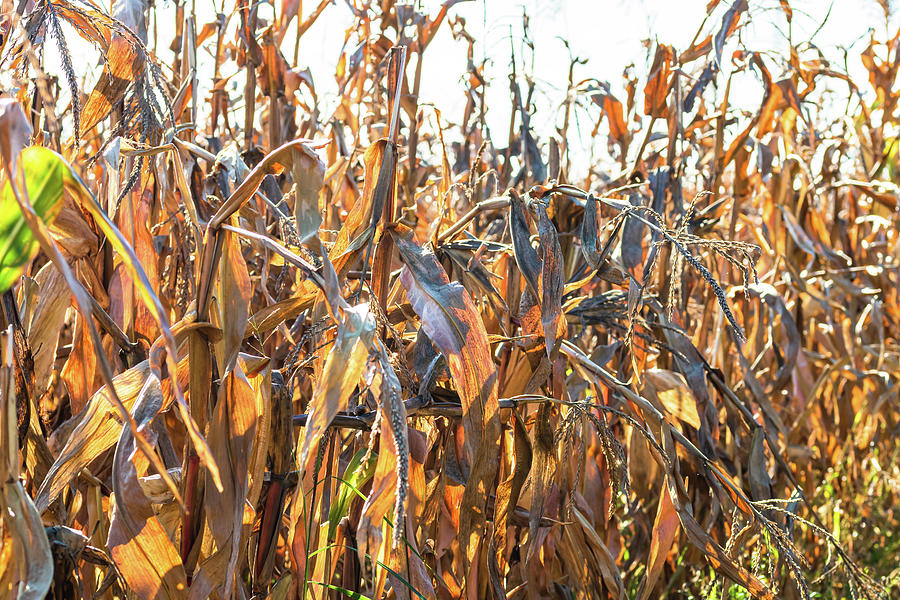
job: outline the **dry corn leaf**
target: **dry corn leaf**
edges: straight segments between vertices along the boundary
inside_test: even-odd
[[[124,425],[116,447],[113,469],[113,491],[115,495],[115,504],[112,512],[107,546],[119,572],[137,596],[143,600],[163,599],[170,600],[187,598],[187,580],[183,565],[174,544],[168,537],[140,485],[138,477],[144,474],[148,463],[138,450],[130,429]],[[156,434],[150,425],[164,405],[161,384],[154,374],[148,374],[131,408],[139,431],[151,446],[156,440]]]
[[[650,368],[644,374],[646,387],[644,393],[651,398],[656,397],[666,412],[673,415],[686,424],[696,429],[700,428],[701,424],[694,397],[682,376],[678,373],[664,369]]]
[[[675,541],[679,528],[679,519],[669,495],[668,486],[662,486],[659,502],[653,528],[652,537],[647,564],[647,568],[640,584],[636,598],[640,600],[646,600],[650,598],[658,581],[667,557]]]
[[[320,439],[337,413],[346,410],[350,395],[361,379],[375,327],[375,323],[367,305],[362,304],[345,309],[332,349],[325,361],[322,374],[317,382],[313,398],[308,409],[307,424],[298,443],[297,466],[302,469],[307,467],[312,456],[309,451]]]
[[[470,465],[460,518],[459,538],[467,559],[471,561],[484,534],[483,528],[486,520],[487,491],[497,473],[500,429],[496,372],[491,356],[484,324],[467,291],[457,283],[451,283],[433,254],[420,248],[413,242],[398,236],[393,237],[404,263],[399,278],[425,332],[446,359],[463,406],[463,423],[466,433],[465,446]]]
[[[5,558],[3,570],[5,574],[0,579],[0,590],[6,595],[27,600],[41,600],[49,591],[54,571],[50,547],[38,512],[19,479],[18,437],[16,433],[16,411],[13,358],[13,342],[10,328],[0,338],[0,358],[0,433],[0,482],[0,507],[2,511],[3,543]]]
[[[116,105],[122,100],[127,90],[139,76],[144,67],[144,60],[142,55],[136,51],[131,41],[118,35],[113,35],[106,56],[106,64],[97,84],[91,93],[82,111],[79,136],[85,139],[100,121],[107,117]]]
[[[91,398],[82,414],[77,417],[78,422],[35,496],[35,503],[40,512],[44,512],[63,490],[87,465],[112,447],[121,436],[122,421],[117,408],[109,396],[105,385]],[[113,381],[117,394],[127,408],[131,411],[150,374],[149,361],[144,361],[115,377]]]
[[[246,544],[249,530],[244,528],[243,518],[250,488],[249,469],[261,408],[257,395],[240,366],[235,366],[224,378],[218,390],[218,397],[210,423],[209,441],[216,461],[221,467],[223,478],[223,490],[217,490],[208,481],[205,494],[205,507],[206,527],[214,541],[215,552],[201,558],[190,589],[190,598],[207,598],[214,590],[223,598],[242,595],[243,583],[239,575],[237,565]]]

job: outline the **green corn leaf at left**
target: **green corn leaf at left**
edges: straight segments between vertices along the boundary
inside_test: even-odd
[[[28,197],[36,213],[47,225],[51,224],[59,212],[62,204],[65,174],[69,168],[61,157],[49,149],[38,146],[31,146],[22,151],[18,160],[24,171]],[[9,289],[20,275],[23,268],[36,253],[38,245],[22,214],[8,180],[0,193],[0,294]],[[17,190],[23,197],[26,190]]]

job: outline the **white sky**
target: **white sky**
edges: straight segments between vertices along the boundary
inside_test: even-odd
[[[694,37],[706,13],[707,0],[477,0],[457,4],[448,13],[466,18],[467,30],[476,38],[476,59],[488,58],[487,77],[491,84],[488,103],[493,131],[505,131],[508,124],[510,32],[517,41],[521,36],[521,16],[524,9],[529,16],[535,52],[525,54],[538,81],[536,102],[555,107],[564,99],[569,55],[560,38],[568,41],[573,55],[589,60],[588,64],[576,67],[575,80],[591,77],[610,82],[621,98],[622,70],[634,61],[640,76],[645,72],[647,51],[642,44],[647,38],[684,50]],[[868,42],[868,31],[873,28],[884,37],[884,18],[875,0],[791,0],[794,13],[792,37],[795,41],[807,41],[830,11],[830,17],[813,40],[829,58],[839,60],[842,56],[836,46],[851,47],[849,66],[853,75],[861,76],[865,73],[858,56]],[[435,103],[450,120],[457,121],[462,107],[462,93],[453,94],[453,85],[458,83],[466,67],[465,44],[454,41],[446,24],[425,53],[421,101]],[[340,1],[324,12],[320,20],[301,40],[299,63],[312,69],[317,87],[333,87],[333,71],[350,15],[349,9]],[[777,0],[750,0],[750,23],[741,34],[750,48],[787,52],[786,23]],[[723,0],[705,25],[704,34],[717,31],[731,0]],[[726,44],[724,56],[728,57],[736,45],[733,40]],[[423,2],[434,15],[440,2]],[[313,0],[304,2],[307,13],[318,3]],[[760,99],[759,87],[753,103]],[[517,54],[524,48],[516,43]]]
[[[706,14],[707,0],[469,0],[451,8],[448,15],[465,17],[468,32],[476,38],[475,59],[489,59],[484,72],[488,81],[487,120],[496,144],[503,147],[509,123],[510,99],[508,81],[511,32],[514,41],[520,74],[523,66],[522,9],[530,16],[530,33],[536,50],[524,52],[525,67],[536,79],[534,128],[543,143],[561,118],[557,108],[565,97],[569,53],[560,39],[568,40],[573,55],[589,60],[587,64],[576,66],[575,81],[592,77],[611,84],[613,93],[624,101],[622,71],[633,62],[642,87],[648,66],[645,39],[672,44],[679,50],[688,48]],[[871,29],[882,39],[888,37],[881,8],[875,0],[790,0],[794,13],[791,36],[795,42],[812,40],[828,58],[843,66],[841,47],[848,48],[847,69],[861,85],[867,79],[858,54],[867,46]],[[465,100],[462,79],[466,69],[466,43],[453,41],[446,22],[425,53],[420,104],[432,103],[443,112],[444,125],[460,121]],[[300,41],[298,68],[310,68],[326,118],[335,103],[334,69],[343,46],[345,30],[352,24],[352,15],[344,0],[335,0]],[[787,25],[778,0],[750,0],[750,13],[742,16],[741,38],[750,49],[787,55]],[[150,21],[151,37],[155,26],[158,31],[158,54],[164,64],[171,64],[172,54],[167,48],[174,31],[174,3],[169,0],[157,0],[156,22]],[[744,101],[747,108],[757,108],[763,92],[755,76],[748,75],[733,84],[732,100]],[[195,0],[199,27],[212,20],[222,0]],[[719,30],[722,16],[733,0],[723,0],[706,22],[700,39]],[[209,96],[212,68],[200,73],[201,99]],[[723,54],[723,69],[730,69],[730,54],[736,47],[736,39],[730,39]],[[289,61],[293,57],[293,24],[282,49]],[[91,59],[82,66],[94,81],[100,70]],[[430,15],[436,14],[440,1],[426,0],[420,3]],[[70,29],[72,51],[92,53],[90,47],[79,48]],[[318,0],[302,2],[305,16],[317,6]],[[260,18],[272,18],[272,5],[261,7]],[[771,59],[766,61],[775,79],[782,75]],[[47,52],[48,70],[52,71],[56,52]],[[579,130],[585,138],[592,125],[585,122]],[[239,90],[243,83],[242,75],[232,80]],[[347,49],[351,52],[359,41],[352,37]],[[701,68],[704,58],[689,66],[690,70]],[[897,18],[892,18],[890,33],[896,32]],[[235,16],[230,25],[229,38],[239,18]],[[717,78],[721,85],[727,75],[720,73]],[[572,139],[573,148],[581,144]],[[273,0],[280,9],[281,0]]]

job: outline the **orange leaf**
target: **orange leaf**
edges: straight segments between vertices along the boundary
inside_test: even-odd
[[[661,43],[657,48],[644,91],[644,110],[645,114],[655,118],[666,118],[668,114],[666,102],[671,82],[671,69],[674,56],[674,52],[672,47]]]
[[[107,63],[81,114],[80,131],[80,137],[84,138],[95,126],[111,112],[113,108],[124,96],[128,88],[140,74],[144,66],[144,60],[143,55],[138,53],[126,38],[114,35],[106,57]]]

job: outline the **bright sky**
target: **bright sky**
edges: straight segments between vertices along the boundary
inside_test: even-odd
[[[465,17],[468,31],[477,40],[475,60],[489,59],[484,72],[488,81],[487,120],[497,145],[504,145],[511,107],[508,81],[511,34],[517,55],[518,67],[534,75],[537,85],[535,94],[536,116],[532,123],[542,143],[553,133],[560,117],[557,108],[565,98],[569,53],[562,41],[568,40],[572,55],[589,60],[575,69],[575,81],[592,77],[611,84],[613,93],[624,99],[622,73],[625,67],[634,62],[642,86],[649,56],[644,40],[672,44],[679,50],[687,48],[706,15],[707,0],[469,0],[453,6],[448,15]],[[831,60],[843,66],[845,57],[840,47],[848,48],[846,68],[861,83],[867,79],[858,54],[866,47],[871,29],[882,39],[888,37],[882,11],[876,0],[789,0],[794,14],[790,35],[795,42],[810,40]],[[466,44],[454,41],[446,23],[425,53],[420,104],[432,103],[441,110],[445,122],[456,123],[460,121],[465,101],[462,80],[466,67]],[[301,40],[297,67],[310,69],[326,116],[335,105],[334,69],[344,43],[344,32],[352,23],[352,14],[344,0],[335,0]],[[750,0],[749,22],[745,13],[740,34],[749,48],[786,55],[788,27],[778,0]],[[173,33],[174,3],[170,0],[157,0],[156,22],[149,26],[158,30],[158,53],[164,64],[172,64],[168,46]],[[755,76],[749,75],[735,82],[731,99],[744,99],[748,108],[757,108],[763,92]],[[199,27],[212,20],[222,0],[195,0]],[[717,31],[732,0],[722,0],[707,21],[701,38]],[[534,53],[522,45],[522,10],[529,14]],[[201,97],[208,97],[212,78],[210,73],[200,72]],[[293,55],[293,25],[288,33],[283,51],[289,61]],[[723,54],[726,72],[737,41],[730,39]],[[440,1],[426,0],[418,3],[431,15],[436,14]],[[302,2],[305,16],[317,6],[318,0]],[[272,18],[272,4],[261,7],[260,18]],[[774,78],[781,75],[772,60],[768,61]],[[58,58],[48,51],[48,71]],[[88,46],[82,49],[72,40],[72,51],[90,52]],[[352,37],[346,51],[352,51],[359,41]],[[894,17],[889,32],[895,32],[899,21]],[[581,133],[589,132],[592,124],[582,124]],[[232,20],[229,36],[238,20],[236,15]],[[242,75],[232,82],[242,87]],[[689,69],[702,67],[702,58]],[[87,71],[94,64],[90,61],[82,67]],[[724,82],[725,74],[719,74],[719,83]]]
[[[622,72],[627,65],[635,62],[639,74],[645,73],[647,52],[642,41],[649,39],[685,49],[694,37],[706,13],[707,0],[478,0],[459,3],[448,14],[465,17],[469,33],[476,38],[476,60],[487,57],[486,77],[492,84],[488,92],[489,123],[493,131],[505,131],[508,125],[510,33],[517,41],[521,39],[523,10],[529,15],[535,51],[524,56],[537,80],[538,115],[547,113],[544,109],[557,106],[565,97],[569,53],[561,40],[568,40],[572,55],[587,59],[588,64],[576,67],[575,80],[591,77],[610,82],[614,91],[621,92]],[[875,0],[793,0],[793,41],[807,41],[821,25],[821,29],[812,40],[830,59],[843,61],[837,46],[851,47],[848,65],[853,75],[865,75],[858,55],[868,42],[868,31],[873,28],[884,37],[884,16]],[[421,101],[435,103],[449,120],[456,121],[462,108],[462,93],[454,94],[451,89],[466,69],[465,45],[454,41],[446,25],[425,53]],[[351,13],[344,3],[338,1],[301,40],[300,63],[311,68],[317,85],[333,87],[333,69]],[[787,52],[787,25],[777,0],[750,0],[750,21],[741,35],[751,48]],[[723,0],[707,21],[703,33],[716,32],[731,0]],[[423,4],[435,15],[440,2],[426,0]],[[317,2],[309,0],[303,4],[310,12]],[[736,46],[733,41],[726,45],[724,57]],[[524,50],[520,42],[515,44],[517,54]],[[761,97],[757,87],[754,103]]]
[[[489,122],[494,131],[506,131],[509,110],[498,109],[509,105],[509,94],[506,78],[509,71],[510,29],[514,36],[521,36],[521,15],[524,7],[531,19],[531,35],[535,45],[532,71],[538,80],[538,114],[546,114],[540,108],[557,106],[565,97],[569,54],[561,40],[567,40],[574,56],[589,60],[586,65],[576,66],[575,80],[593,77],[611,84],[614,93],[623,98],[622,71],[633,62],[642,81],[648,66],[644,40],[672,44],[681,51],[689,46],[706,14],[707,0],[611,0],[599,1],[583,0],[541,1],[492,0],[459,4],[452,11],[466,18],[468,29],[480,43],[476,51],[489,58],[488,78],[494,82],[487,105],[495,113]],[[831,10],[830,18],[813,40],[831,60],[841,60],[837,45],[852,46],[849,67],[859,74],[865,74],[858,56],[868,42],[868,29],[879,25],[884,29],[882,13],[875,0],[837,0],[833,6],[827,0],[792,0],[794,15],[792,36],[795,41],[807,41]],[[750,0],[750,23],[741,35],[751,49],[787,51],[787,26],[777,0]],[[425,65],[430,67],[423,82],[423,96],[439,103],[444,101],[447,75],[465,69],[464,49],[454,47],[449,31],[444,30],[426,54]],[[732,2],[723,0],[706,23],[703,36],[720,28],[722,16]],[[753,106],[758,105],[762,89],[757,86],[753,91]],[[727,57],[737,44],[731,40],[722,55]],[[702,59],[690,67],[701,66]]]

